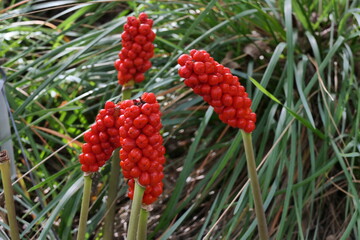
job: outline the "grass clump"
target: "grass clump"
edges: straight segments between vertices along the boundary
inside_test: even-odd
[[[166,177],[163,196],[154,206],[149,222],[150,237],[162,239],[173,238],[201,239],[213,228],[209,235],[213,239],[253,239],[257,235],[251,194],[248,186],[244,151],[239,146],[242,140],[240,134],[222,124],[211,108],[201,103],[201,99],[185,88],[177,74],[176,58],[193,48],[207,50],[218,61],[231,68],[253,100],[252,110],[257,112],[258,119],[253,138],[259,177],[270,234],[273,239],[359,239],[359,128],[360,124],[359,53],[359,1],[306,0],[262,1],[177,1],[169,2],[153,1],[137,2],[136,11],[145,12],[155,20],[154,25],[157,36],[153,67],[140,87],[137,97],[144,91],[151,91],[157,94],[163,110],[164,140],[167,151]],[[46,239],[70,239],[76,226],[81,202],[82,175],[78,162],[81,136],[91,123],[106,100],[118,101],[121,91],[113,64],[121,47],[119,43],[125,16],[133,13],[135,9],[120,1],[89,1],[85,3],[49,1],[6,1],[0,11],[1,66],[7,74],[6,93],[20,135],[13,134],[18,181],[14,186],[17,213],[21,238]],[[91,238],[101,238],[107,188],[110,168],[107,164],[100,173],[94,176],[91,203],[87,228]],[[127,185],[120,181],[116,206],[117,216],[115,230],[120,240],[126,232],[122,220],[128,217],[128,200],[125,196]],[[20,139],[31,166],[27,168],[16,138]],[[0,238],[8,238],[4,232],[0,230]],[[27,177],[31,167],[37,167],[31,170],[33,178]],[[0,145],[7,140],[1,138]]]

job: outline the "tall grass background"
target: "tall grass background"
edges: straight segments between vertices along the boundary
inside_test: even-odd
[[[134,96],[138,97],[144,90],[157,93],[162,109],[167,162],[165,168],[164,193],[153,206],[149,223],[150,239],[201,239],[206,236],[212,239],[257,239],[257,231],[253,202],[247,176],[245,154],[240,133],[222,123],[212,109],[186,87],[177,74],[176,58],[194,48],[207,50],[218,61],[231,68],[253,100],[252,109],[257,113],[258,121],[253,137],[259,176],[271,239],[360,239],[359,167],[360,163],[360,90],[359,86],[360,62],[360,1],[340,0],[191,1],[75,1],[9,0],[0,3],[0,63],[7,76],[5,90],[18,133],[11,127],[12,136],[0,140],[1,147],[9,138],[13,141],[16,175],[14,184],[17,213],[22,239],[71,239],[76,234],[82,193],[82,174],[78,161],[83,135],[107,100],[118,101],[121,91],[113,64],[121,47],[120,35],[127,16],[144,11],[154,19],[156,50],[152,68]],[[88,225],[88,239],[101,239],[110,167],[108,163],[94,178]],[[127,184],[122,180],[119,184],[116,206],[115,239],[124,239],[129,213],[129,200],[126,196]],[[8,239],[4,205],[0,205],[0,238]],[[0,131],[6,131],[11,125],[1,122]]]

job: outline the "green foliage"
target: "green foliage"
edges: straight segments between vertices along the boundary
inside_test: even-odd
[[[82,176],[78,163],[82,133],[87,130],[106,100],[118,101],[121,91],[113,64],[121,47],[120,34],[127,15],[145,11],[155,20],[156,50],[152,68],[147,74],[147,80],[139,86],[136,97],[144,91],[151,91],[159,95],[163,112],[164,134],[167,151],[164,194],[154,205],[149,220],[150,238],[201,239],[207,234],[213,239],[255,239],[257,235],[251,192],[249,188],[241,135],[223,124],[208,106],[184,86],[177,74],[176,57],[194,48],[207,50],[218,61],[230,67],[253,98],[253,106],[258,118],[253,138],[259,175],[270,233],[273,239],[352,239],[360,239],[359,161],[360,143],[360,90],[359,86],[360,52],[360,1],[335,0],[197,1],[140,1],[130,5],[123,1],[36,1],[0,1],[4,8],[0,13],[0,62],[8,77],[6,92],[27,157],[31,163],[33,178],[29,178],[29,170],[24,163],[20,148],[14,133],[15,157],[19,180],[15,185],[17,214],[23,239],[70,239],[77,231],[82,189]],[[103,221],[110,163],[95,178],[88,227],[90,239],[100,239]],[[128,221],[129,200],[126,196],[127,184],[122,180],[119,186],[115,230],[121,240],[126,232],[123,221]],[[0,237],[6,239],[7,224],[1,223]],[[1,146],[7,139],[0,139]]]

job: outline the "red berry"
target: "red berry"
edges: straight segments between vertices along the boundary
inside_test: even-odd
[[[212,98],[212,99],[216,100],[220,100],[222,96],[222,91],[220,87],[219,86],[215,86],[211,88],[211,92],[210,94]]]
[[[180,66],[184,66],[187,61],[191,61],[192,59],[189,55],[185,54],[181,55],[178,59],[178,63]]]
[[[130,171],[130,173],[131,177],[136,178],[138,178],[140,176],[141,172],[141,171],[138,167],[134,166]]]
[[[92,144],[86,143],[85,142],[82,146],[82,152],[85,153],[91,153],[92,151]]]
[[[119,154],[120,159],[123,160],[127,159],[128,157],[128,151],[127,153],[124,149],[120,149]]]
[[[84,172],[89,172],[89,165],[84,165],[84,164],[81,166],[81,170]]]
[[[154,145],[158,143],[162,144],[162,140],[163,140],[160,134],[158,133],[156,134],[155,134],[150,137],[149,136],[149,140],[150,144]]]
[[[148,122],[148,117],[146,115],[142,114],[139,115],[139,116],[134,119],[133,123],[134,127],[138,128],[139,129],[143,128]]]
[[[205,71],[205,64],[202,62],[195,62],[194,65],[193,69],[195,73],[199,75],[204,73]]]
[[[95,134],[91,136],[89,140],[90,143],[92,144],[96,144],[100,143],[98,135]]]
[[[113,102],[109,101],[108,100],[105,104],[105,109],[108,109],[115,108],[115,104]]]
[[[210,62],[205,62],[205,71],[207,74],[211,74],[215,72],[215,67],[214,63]]]
[[[148,172],[143,171],[140,176],[139,179],[139,183],[143,186],[151,185],[150,184],[150,176]]]
[[[143,12],[139,14],[139,19],[141,23],[145,23],[148,19],[148,15],[145,13]]]
[[[113,116],[107,115],[106,115],[103,120],[105,126],[109,128],[114,126],[115,122],[115,120]]]
[[[152,111],[152,106],[148,103],[146,103],[142,105],[141,108],[141,112],[146,115],[150,115]]]
[[[184,66],[182,68],[181,66],[179,70],[178,71],[179,75],[184,78],[187,78],[191,76],[192,73],[193,72]]]
[[[209,85],[205,84],[204,84],[202,85],[201,86],[201,94],[204,95],[209,95],[211,90],[211,87]]]
[[[196,61],[204,61],[204,57],[205,57],[203,53],[199,51],[196,51],[193,55],[193,59]]]
[[[91,172],[97,172],[99,168],[99,166],[95,164],[91,164],[93,165],[88,165],[90,173]]]
[[[139,29],[139,33],[143,35],[147,35],[151,30],[151,27],[147,24],[140,24]]]
[[[144,62],[145,61],[141,58],[136,58],[134,61],[134,65],[139,66],[143,64]]]
[[[155,40],[156,34],[152,31],[150,31],[147,36],[147,41],[153,42]]]
[[[102,149],[100,145],[98,144],[96,144],[91,147],[93,153],[98,154],[102,153]]]
[[[148,139],[145,135],[141,134],[140,134],[136,140],[136,143],[139,148],[144,148],[148,145],[149,141]]]
[[[152,146],[149,145],[147,146],[146,147],[142,149],[143,153],[144,156],[149,157],[151,156],[153,151],[154,151],[152,147]]]
[[[137,164],[141,171],[147,171],[150,167],[151,163],[149,159],[150,158],[144,157],[143,156]]]
[[[96,158],[94,154],[90,153],[86,153],[82,156],[84,156],[83,159],[84,157],[84,162],[88,165],[97,163],[96,162]]]
[[[208,75],[206,74],[200,74],[198,77],[199,82],[203,83],[207,83],[208,81]]]
[[[150,175],[150,183],[151,185],[155,185],[161,181],[162,179],[162,175],[160,173],[156,172],[151,172]]]
[[[225,106],[231,106],[233,102],[233,98],[228,94],[224,94],[222,97],[222,102],[224,105]]]
[[[134,139],[138,137],[140,133],[140,130],[133,126],[131,126],[128,131],[127,133],[129,137],[133,138]]]
[[[156,199],[155,197],[154,197],[150,194],[144,194],[143,201],[143,203],[148,204],[148,205],[153,203]]]
[[[120,165],[123,170],[127,171],[131,171],[131,170],[135,165],[134,163],[127,159],[120,161]]]
[[[137,35],[134,39],[136,43],[141,44],[139,45],[144,45],[147,41],[146,37],[142,35]]]
[[[142,47],[142,49],[146,52],[153,52],[154,50],[154,44],[153,46],[152,42],[146,42]]]
[[[208,81],[210,85],[217,85],[220,81],[219,77],[216,75],[211,75],[210,74],[209,79]]]
[[[247,119],[248,119],[255,123],[256,121],[256,114],[252,112],[248,115]]]
[[[245,98],[244,99],[244,107],[246,108],[250,108],[252,103],[251,99],[247,97]]]
[[[255,129],[255,125],[254,122],[250,121],[248,121],[244,129],[245,132],[250,133]]]
[[[130,138],[127,138],[123,139],[123,140],[121,144],[122,147],[125,151],[130,152],[134,147],[135,149],[136,145],[135,140],[134,140]]]
[[[161,184],[156,184],[156,185],[152,187],[152,195],[156,197],[162,194],[163,191],[162,186]]]
[[[137,162],[141,159],[142,155],[142,151],[138,148],[133,148],[135,149],[132,149],[128,155],[128,159],[133,162]]]
[[[144,93],[141,98],[142,98],[142,100],[146,102],[151,104],[156,103],[156,98],[155,94],[151,93]]]

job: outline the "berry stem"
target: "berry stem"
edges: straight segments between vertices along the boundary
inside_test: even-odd
[[[124,85],[123,84],[122,91],[122,101],[125,100],[129,99],[131,98],[132,90],[134,85],[134,81],[131,81],[129,82]]]
[[[92,177],[91,179],[92,173],[89,173],[85,172],[84,174],[84,178],[83,197],[81,207],[80,219],[78,232],[77,239],[78,240],[84,240],[85,238],[86,230],[86,226],[88,215],[90,198],[92,182]]]
[[[130,240],[136,240],[139,222],[142,199],[144,194],[145,188],[141,186],[140,185],[137,181],[135,181],[135,185],[133,201],[132,201],[130,217],[129,226],[127,235],[127,239]]]
[[[5,206],[7,211],[9,224],[10,226],[10,233],[11,239],[15,240],[19,240],[20,239],[19,235],[19,231],[16,219],[15,207],[13,194],[13,190],[11,180],[11,176],[9,159],[6,151],[4,150],[0,152],[0,166],[1,174],[3,185],[5,197]]]
[[[255,160],[253,147],[252,142],[252,137],[251,133],[247,133],[242,130],[241,129],[244,144],[247,162],[248,172],[254,200],[256,216],[258,223],[258,228],[260,240],[268,240],[269,238],[268,231],[265,214],[263,207],[261,192],[258,179],[256,168],[256,164]]]
[[[107,201],[106,206],[106,213],[104,225],[104,240],[113,239],[113,230],[115,214],[115,203],[118,191],[118,184],[119,180],[120,168],[119,149],[115,149],[112,156],[111,165],[111,169],[109,183],[109,188]],[[122,100],[131,99],[132,90],[134,82],[130,80],[130,82],[124,85],[122,89]]]
[[[141,209],[140,214],[138,227],[137,238],[138,240],[147,239],[147,221],[149,213],[146,209],[142,208]]]
[[[119,163],[119,148],[114,150],[114,152],[112,156],[111,163],[111,170],[109,184],[108,199],[107,197],[106,209],[107,209],[105,218],[104,227],[104,239],[113,239],[113,229],[114,225],[115,209],[115,204],[117,193],[119,177],[120,166]]]

